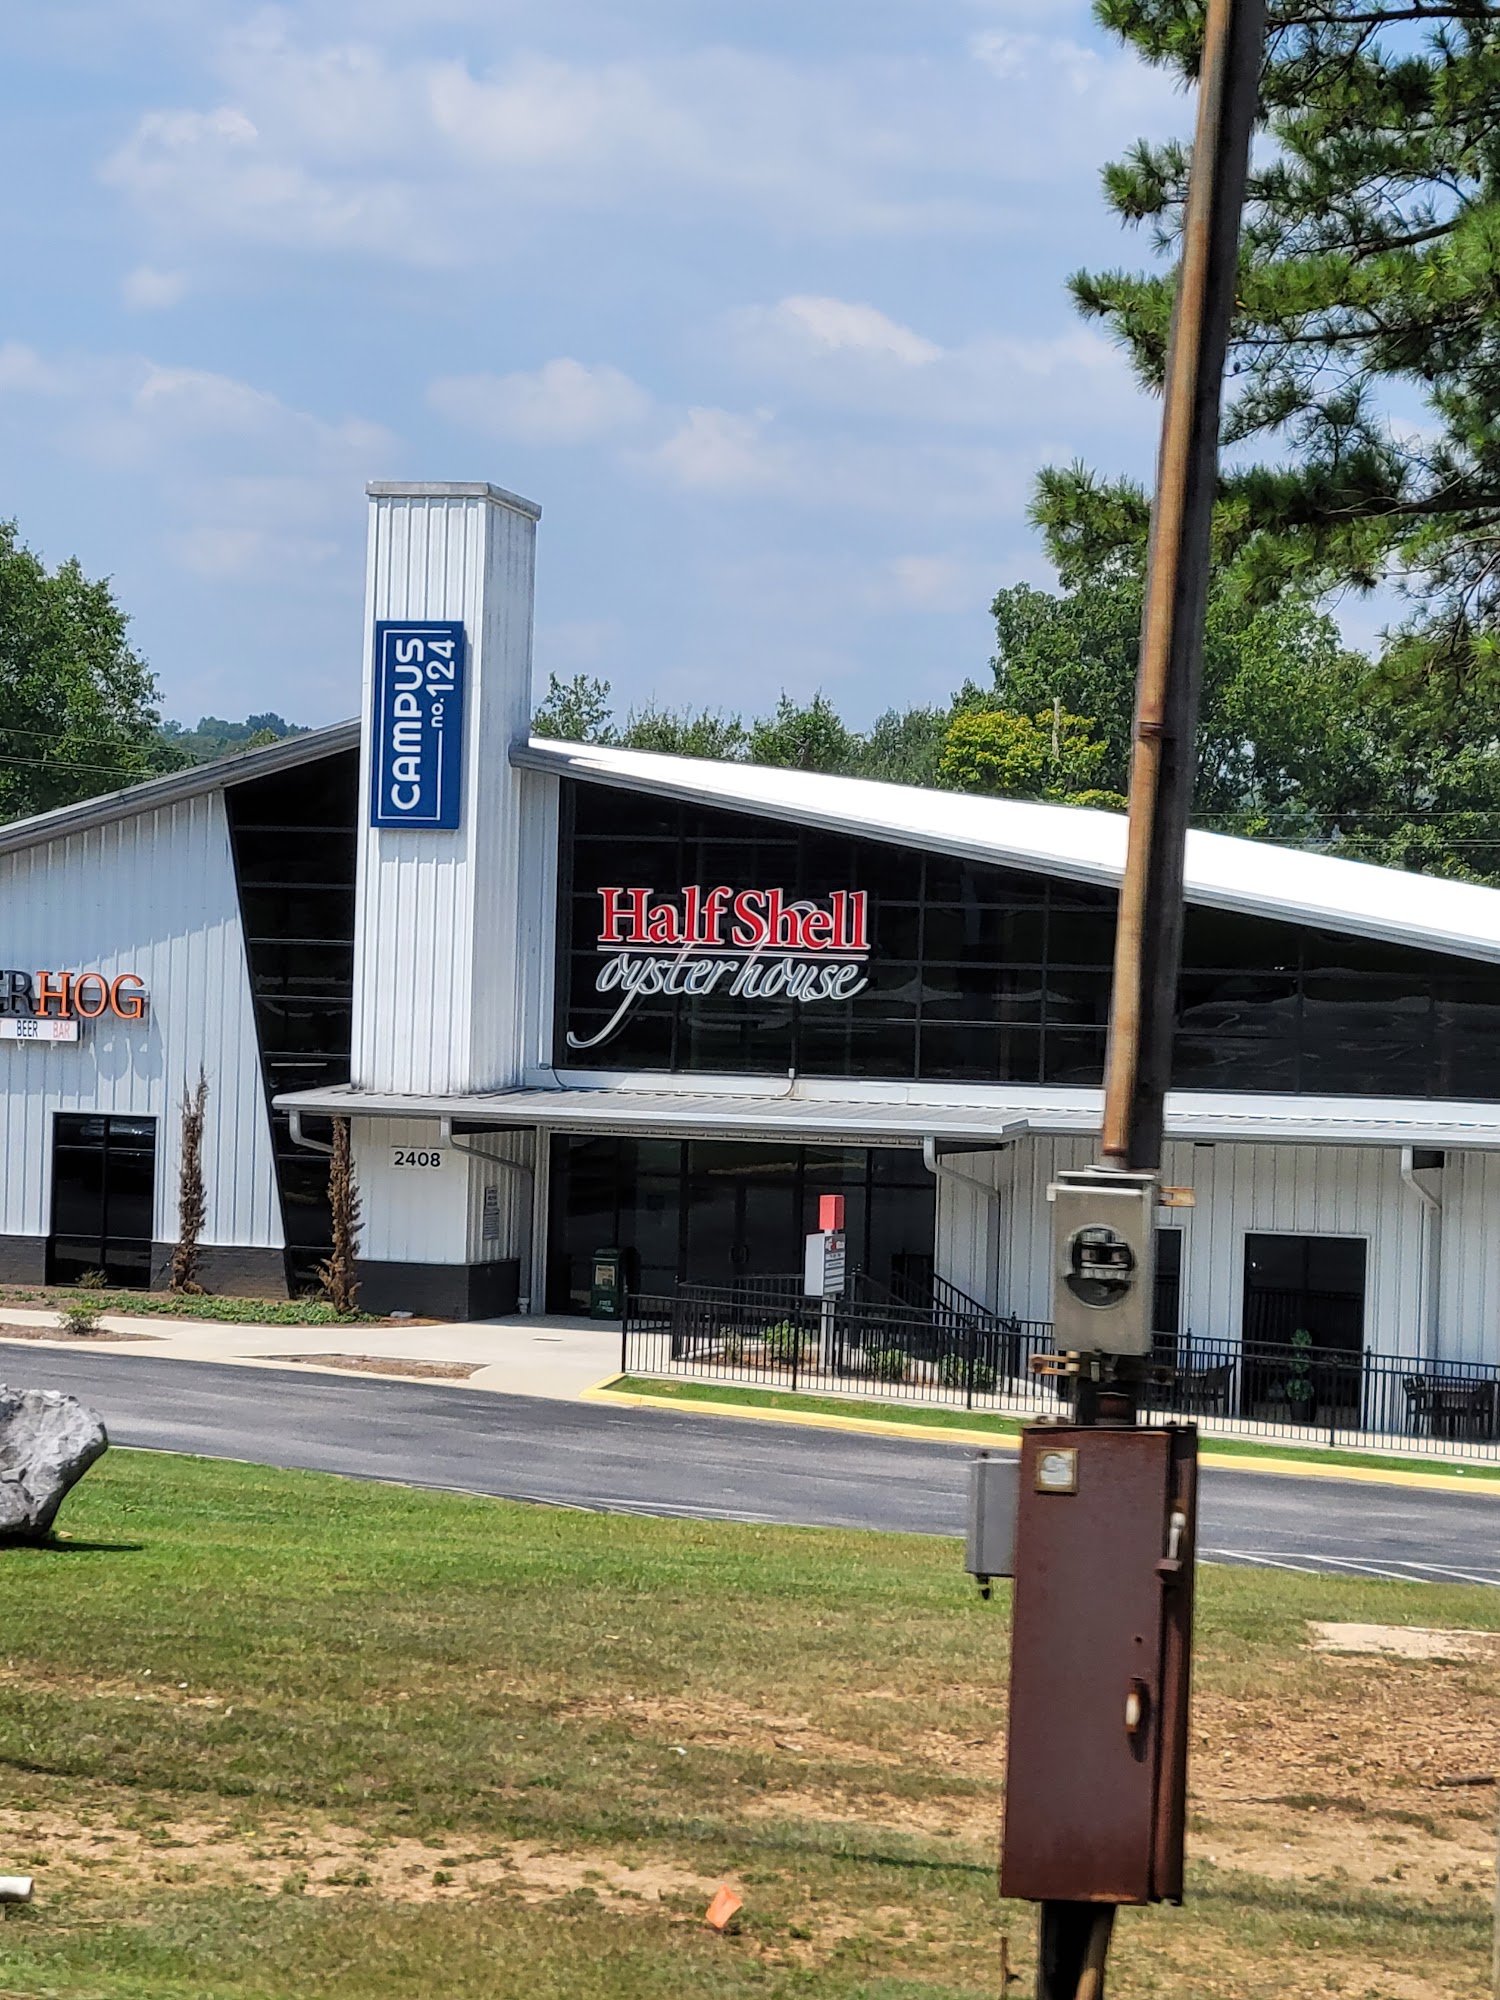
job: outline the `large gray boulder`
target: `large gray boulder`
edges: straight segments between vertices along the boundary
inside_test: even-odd
[[[48,1532],[67,1493],[109,1446],[103,1419],[72,1396],[58,1392],[14,1389],[0,1384],[0,1542],[27,1542],[41,1539]]]

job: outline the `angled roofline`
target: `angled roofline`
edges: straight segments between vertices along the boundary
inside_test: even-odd
[[[1107,887],[1117,887],[1124,869],[1125,815],[1058,804],[932,790],[882,781],[533,738],[511,750],[512,762],[524,768],[742,813],[759,813],[811,827]],[[1184,888],[1187,901],[1237,914],[1262,916],[1489,963],[1500,963],[1500,889],[1194,829],[1188,833]]]
[[[213,759],[109,793],[0,826],[0,856],[60,839],[360,747],[361,726],[357,719],[297,734],[271,744]]]

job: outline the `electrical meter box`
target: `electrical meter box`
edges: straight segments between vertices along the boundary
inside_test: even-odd
[[[1057,1351],[1142,1356],[1151,1353],[1154,1280],[1154,1215],[1157,1193],[1155,1175],[1086,1171],[1063,1175],[1047,1189],[1053,1212],[1054,1276],[1054,1338]]]
[[[1001,1894],[1036,1901],[1135,1903],[1182,1900],[1198,1436],[1192,1427],[1087,1427],[1048,1424],[1024,1429],[1016,1493],[1013,1622]]]

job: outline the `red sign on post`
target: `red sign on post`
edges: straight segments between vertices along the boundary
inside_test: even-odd
[[[818,1228],[820,1232],[842,1231],[845,1227],[845,1197],[840,1194],[823,1194],[818,1197]]]

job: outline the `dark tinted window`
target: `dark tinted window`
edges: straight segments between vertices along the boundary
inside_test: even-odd
[[[238,882],[266,1095],[348,1081],[351,1039],[358,756],[350,751],[270,777],[230,787],[225,794]],[[312,1283],[331,1242],[326,1159],[291,1144],[286,1114],[272,1111],[272,1130],[287,1249],[288,1281],[294,1295]]]
[[[149,1284],[154,1216],[155,1119],[58,1114],[53,1127],[52,1208],[47,1274],[49,1282],[72,1283],[86,1273],[102,1271],[111,1284],[140,1288]]]
[[[1115,892],[1089,885],[588,786],[565,784],[560,878],[557,1064],[566,1067],[744,1071],[1098,1086],[1102,1076],[1114,935]],[[1174,1079],[1179,1086],[1207,1090],[1500,1098],[1500,968],[1196,905],[1186,913]],[[865,892],[870,952],[859,968],[860,990],[836,997],[753,996],[734,989],[740,961],[729,962],[711,991],[623,995],[601,940],[602,889],[650,889],[652,903],[681,909],[689,885],[768,891],[827,910],[838,892]],[[678,948],[661,942],[639,953],[667,958]]]

